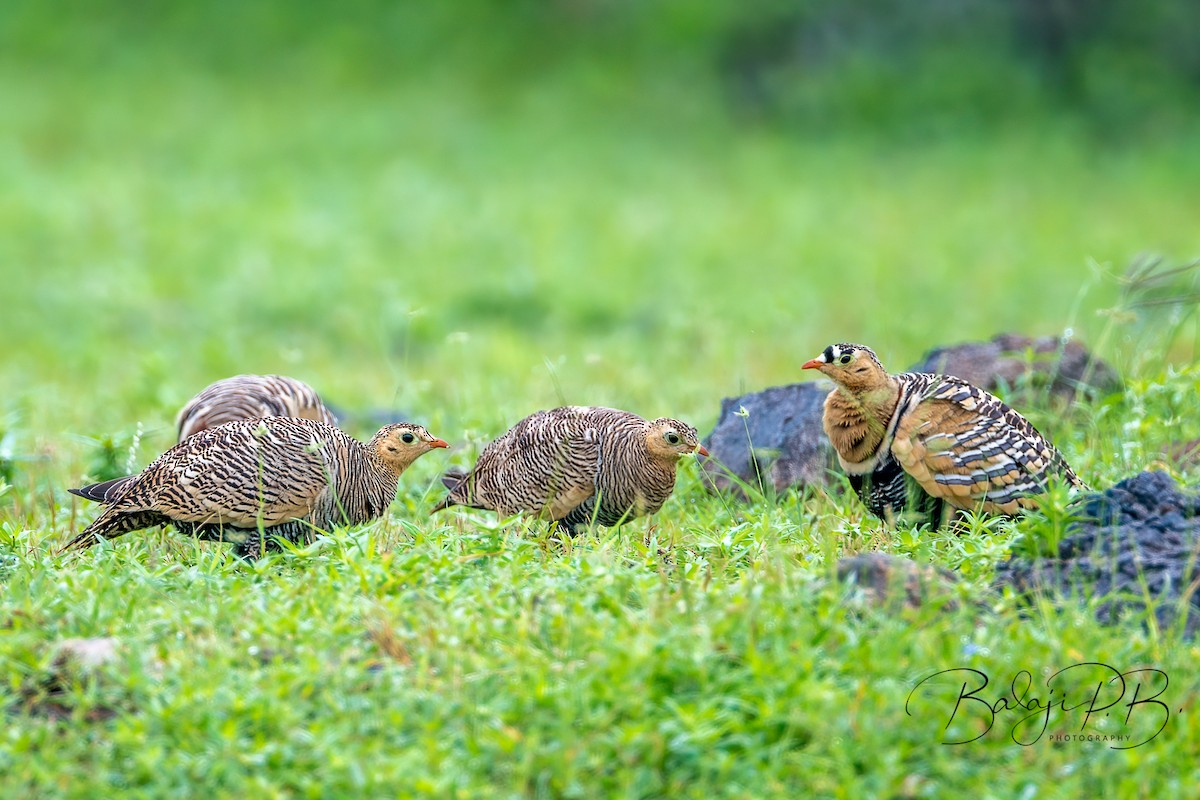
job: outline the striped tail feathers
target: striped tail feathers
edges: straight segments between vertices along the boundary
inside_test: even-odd
[[[94,525],[90,525],[57,551],[57,555],[61,555],[72,550],[82,550],[94,544],[98,541],[97,536],[104,536],[97,533],[93,530]]]
[[[77,488],[69,488],[68,492],[74,495],[103,504],[111,503],[120,492],[135,476],[123,476],[113,479]]]
[[[58,551],[59,555],[71,550],[82,550],[95,544],[101,539],[112,539],[133,531],[166,523],[170,521],[166,516],[158,512],[145,510],[133,511],[122,511],[110,506],[106,508],[92,523]]]
[[[1061,453],[1054,447],[1054,466],[1060,477],[1064,478],[1073,488],[1085,491],[1091,491],[1091,487],[1086,482],[1080,478]]]
[[[107,506],[95,520],[59,550],[59,554],[72,550],[82,550],[94,544],[101,538],[113,538],[137,529],[139,520],[162,517],[155,512],[141,512],[129,513],[116,510],[111,505],[137,475],[121,477],[77,488],[68,488],[69,493]]]

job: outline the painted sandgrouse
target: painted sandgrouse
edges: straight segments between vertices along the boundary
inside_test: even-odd
[[[312,387],[296,379],[278,375],[252,375],[246,374],[219,380],[206,387],[181,409],[176,420],[179,441],[199,432],[230,421],[276,416],[308,419],[336,426],[337,420]]]
[[[551,521],[573,534],[578,527],[593,524],[612,526],[633,518],[657,512],[673,491],[679,458],[690,453],[708,455],[693,426],[665,417],[650,421],[623,410],[591,407],[563,407],[535,412],[484,448],[471,472],[449,471],[442,480],[451,491],[433,512],[457,505],[496,511],[502,516],[524,513]]]
[[[919,373],[888,374],[872,350],[858,344],[834,344],[803,365],[802,369],[817,369],[837,384],[825,401],[823,425],[856,492],[874,515],[887,520],[906,510],[928,513],[936,524],[940,521],[943,503],[954,508],[1009,515],[1036,505],[1033,496],[1043,492],[1051,478],[1063,479],[1074,487],[1087,488],[1057,450],[1028,420],[993,395],[956,377]]]
[[[137,474],[69,491],[106,506],[100,515],[62,549],[84,549],[102,538],[114,538],[125,533],[171,522],[179,530],[210,540],[235,542],[237,555],[252,558],[276,546],[270,537],[278,536],[294,542],[310,541],[315,530],[343,524],[359,524],[382,516],[395,497],[399,476],[416,458],[433,449],[449,446],[420,426],[406,423],[385,426],[365,445],[325,422],[279,417],[229,422],[186,438]]]

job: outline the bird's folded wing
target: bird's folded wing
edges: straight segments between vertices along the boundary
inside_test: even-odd
[[[223,443],[216,447],[175,452],[153,464],[142,477],[140,491],[131,494],[123,507],[152,509],[180,521],[248,527],[269,526],[307,516],[330,484],[330,470],[319,447],[310,441],[302,441],[291,436],[267,438]]]
[[[1050,468],[1058,462],[1054,448],[1023,418],[996,398],[966,383],[946,381],[909,409],[898,423],[891,451],[907,472],[914,477],[926,492],[966,509],[980,504],[988,512],[1011,513],[1033,504],[1029,497],[1044,490]]]
[[[527,512],[549,519],[560,519],[595,492],[595,477],[600,457],[600,434],[595,428],[579,424],[568,425],[559,420],[541,419],[535,416],[526,420],[494,445],[486,455],[488,463],[477,465],[477,492],[488,506],[506,513]]]

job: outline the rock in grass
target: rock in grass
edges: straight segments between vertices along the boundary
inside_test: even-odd
[[[62,640],[54,646],[48,673],[38,682],[28,682],[22,686],[20,692],[25,712],[31,715],[56,720],[70,719],[75,712],[74,699],[69,690],[75,682],[89,684],[96,681],[103,669],[119,661],[121,643],[114,637],[93,638],[74,638]],[[86,707],[83,715],[86,720],[96,722],[109,720],[117,715],[119,709],[105,702],[96,702]]]
[[[840,582],[853,584],[861,589],[866,600],[872,605],[882,607],[900,603],[910,608],[918,608],[935,598],[948,598],[952,586],[958,578],[948,570],[930,565],[920,565],[908,558],[875,552],[840,558],[837,564],[837,577]],[[943,607],[950,609],[957,607],[957,601],[946,599]]]
[[[1100,622],[1113,623],[1126,612],[1144,613],[1149,599],[1160,628],[1172,625],[1186,612],[1185,633],[1190,636],[1200,629],[1200,594],[1189,586],[1200,574],[1196,562],[1200,555],[1200,495],[1182,491],[1166,472],[1143,472],[1085,500],[1077,521],[1071,525],[1060,544],[1057,558],[1013,558],[997,566],[997,586],[1010,586],[1021,595],[1041,592],[1085,598],[1104,597],[1097,609]]]
[[[1057,337],[1034,338],[1012,333],[1002,333],[985,342],[974,342],[935,348],[928,353],[911,371],[951,375],[991,391],[1006,390],[1010,402],[1029,402],[1037,400],[1042,393],[1068,401],[1075,399],[1076,395],[1099,396],[1116,390],[1120,385],[1119,375],[1108,363],[1092,354],[1079,342],[1072,340],[1064,343]]]
[[[53,669],[56,675],[61,675],[67,671],[76,670],[83,673],[91,673],[117,660],[119,641],[112,637],[101,637],[99,638],[74,638],[63,640],[57,645],[52,661]]]
[[[822,429],[823,402],[833,385],[823,381],[774,387],[736,397],[723,399],[720,416],[715,428],[703,442],[712,455],[701,463],[707,475],[706,485],[721,491],[728,490],[745,493],[739,481],[758,491],[782,492],[793,486],[824,486],[829,483],[835,462],[833,450]]]

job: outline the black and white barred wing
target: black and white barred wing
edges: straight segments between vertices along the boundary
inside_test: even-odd
[[[984,512],[1010,514],[1035,505],[1031,497],[1044,491],[1049,480],[1057,473],[1078,485],[1079,480],[1057,451],[1025,418],[991,394],[956,378],[900,375],[899,380],[926,378],[930,385],[915,393],[899,419],[891,449],[896,459],[927,493],[963,509],[981,508]]]

